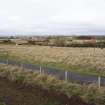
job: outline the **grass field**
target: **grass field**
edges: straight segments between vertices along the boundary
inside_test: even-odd
[[[57,47],[39,46],[24,46],[6,45],[0,45],[0,49],[4,49],[8,51],[8,53],[9,57],[14,59],[23,61],[24,62],[29,62],[42,65],[45,66],[53,67],[65,70],[71,70],[77,72],[92,74],[105,76],[105,49],[95,48],[75,48],[61,47]]]

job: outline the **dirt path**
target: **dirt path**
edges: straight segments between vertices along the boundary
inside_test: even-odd
[[[6,105],[43,105],[43,100],[41,99],[40,98],[41,96],[44,100],[46,99],[49,97],[51,97],[51,99],[56,100],[58,102],[60,102],[60,105],[91,105],[86,103],[82,100],[82,99],[76,96],[71,97],[70,99],[65,95],[61,93],[54,92],[50,92],[46,90],[44,90],[38,87],[33,87],[24,85],[20,83],[15,83],[8,80],[4,78],[0,78],[0,99],[6,103]],[[39,97],[37,100],[36,96]],[[50,104],[45,104],[48,105]]]

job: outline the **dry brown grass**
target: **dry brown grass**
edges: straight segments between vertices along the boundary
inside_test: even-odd
[[[91,65],[95,66],[99,68],[105,67],[105,49],[95,48],[96,49],[92,48],[70,48],[62,47],[64,48],[58,47],[52,47],[54,48],[43,46],[19,46],[3,45],[1,46],[0,47],[1,48],[5,49],[4,48],[9,51],[12,56],[16,56],[22,59],[26,58],[34,61],[48,62],[61,63],[67,64],[70,65]]]

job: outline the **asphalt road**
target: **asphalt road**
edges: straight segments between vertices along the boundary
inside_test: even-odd
[[[83,84],[90,84],[95,83],[93,84],[98,84],[98,76],[92,75],[81,74],[79,73],[68,71],[65,73],[65,71],[58,69],[50,68],[46,67],[45,69],[45,67],[41,67],[41,71],[40,68],[40,66],[32,64],[25,64],[27,63],[22,64],[19,62],[12,60],[8,60],[8,61],[4,59],[0,59],[0,63],[9,64],[10,65],[22,67],[24,69],[30,69],[38,72],[45,73],[49,75],[55,76],[57,78],[61,80],[68,80],[66,81],[71,82]],[[102,76],[100,82],[102,86],[105,86],[105,78],[103,77]]]

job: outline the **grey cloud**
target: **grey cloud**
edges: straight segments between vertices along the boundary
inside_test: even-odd
[[[104,14],[105,6],[105,1],[103,0],[59,0],[0,0],[0,35],[11,34],[104,34],[105,32],[105,12]]]

